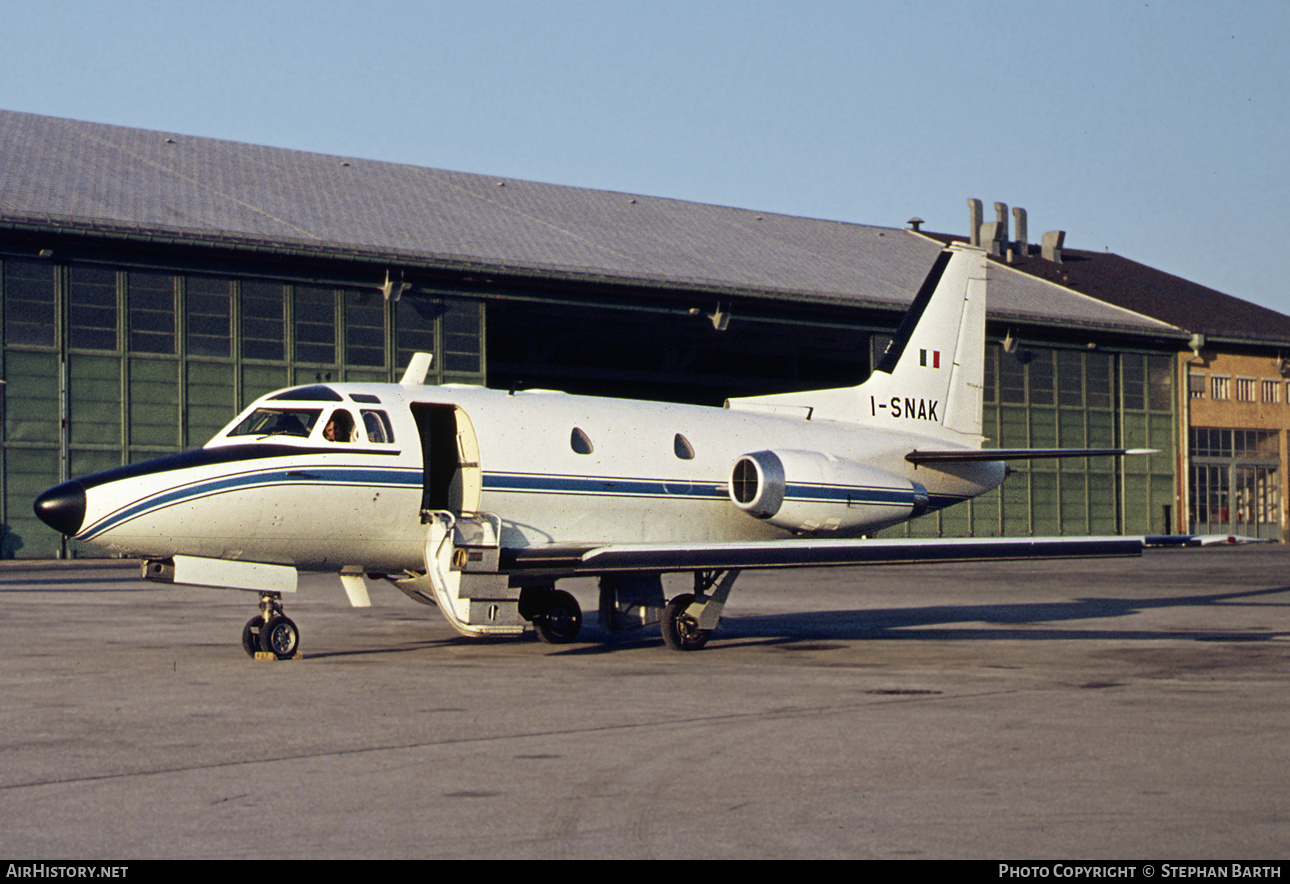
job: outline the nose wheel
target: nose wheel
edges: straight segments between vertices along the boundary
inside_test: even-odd
[[[244,627],[242,634],[242,648],[250,656],[258,659],[260,654],[272,655],[272,659],[285,660],[297,656],[299,644],[299,631],[294,622],[283,613],[279,593],[263,594],[260,604],[261,613],[250,619]]]

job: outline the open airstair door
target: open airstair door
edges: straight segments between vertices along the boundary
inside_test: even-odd
[[[518,610],[519,589],[509,587],[507,575],[496,573],[502,523],[496,516],[478,511],[482,494],[482,479],[477,438],[472,424],[465,412],[451,403],[412,403],[411,408],[420,434],[423,458],[422,523],[426,525],[425,574],[395,580],[395,585],[417,601],[433,601],[456,630],[470,636],[522,633],[525,624]]]
[[[421,512],[423,521],[429,521],[429,513],[446,510],[455,516],[478,511],[482,491],[482,475],[480,467],[478,442],[472,423],[464,411],[455,405],[440,403],[413,403],[411,407],[420,435],[423,459],[423,482]]]

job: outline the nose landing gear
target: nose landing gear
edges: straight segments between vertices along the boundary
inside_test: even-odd
[[[280,592],[263,593],[260,602],[261,612],[246,623],[242,635],[242,645],[245,652],[254,659],[266,659],[287,660],[298,656],[299,632],[294,622],[283,613]]]

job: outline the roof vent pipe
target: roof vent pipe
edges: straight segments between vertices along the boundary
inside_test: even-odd
[[[1046,231],[1041,240],[1041,255],[1043,259],[1057,263],[1062,263],[1062,249],[1064,242],[1065,231]]]
[[[993,203],[996,214],[996,218],[997,230],[999,234],[997,238],[1001,243],[1005,243],[1009,241],[1009,232],[1008,207],[1006,203],[998,202]]]
[[[968,237],[970,246],[981,247],[981,228],[983,220],[983,205],[980,199],[968,198],[969,214],[970,212]]]
[[[1004,249],[1003,243],[1006,239],[1006,225],[1002,225],[998,222],[989,222],[981,225],[980,232],[980,245],[986,250],[987,254],[997,257],[1002,257]]]

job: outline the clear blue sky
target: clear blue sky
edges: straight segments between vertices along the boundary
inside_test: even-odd
[[[1279,0],[1102,0],[1074,2],[849,2],[538,0],[336,0],[168,0],[0,0],[0,108],[374,159],[897,227],[916,214],[933,230],[966,233],[968,196],[1007,203],[1028,208],[1032,243],[1047,229],[1065,229],[1070,248],[1105,249],[1290,314],[1283,245],[1290,232],[1290,3]]]

